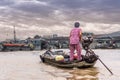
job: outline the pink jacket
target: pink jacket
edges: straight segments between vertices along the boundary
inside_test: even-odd
[[[79,44],[80,40],[80,37],[82,32],[80,28],[73,28],[70,33],[70,44]]]

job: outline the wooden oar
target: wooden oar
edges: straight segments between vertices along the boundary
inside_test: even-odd
[[[111,74],[112,75],[113,75],[112,71],[104,64],[102,60],[98,57],[98,59],[105,67]]]
[[[98,59],[104,66],[111,74],[112,75],[113,75],[112,71],[108,68],[98,56],[96,56]],[[94,50],[93,52],[90,48],[89,50],[91,51],[96,55],[94,52]]]

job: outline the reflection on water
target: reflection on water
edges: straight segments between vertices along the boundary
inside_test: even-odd
[[[45,52],[43,51],[34,51],[12,52],[0,52],[0,80],[120,80],[120,63],[119,65],[120,57],[120,50],[95,50],[95,53],[99,55],[101,59],[110,69],[114,74],[115,75],[110,75],[110,74],[102,64],[98,61],[97,60],[97,64],[93,68],[81,69],[76,68],[70,69],[63,69],[54,67],[50,65],[45,64],[41,62],[40,63],[39,54]]]
[[[67,80],[98,80],[97,74],[99,73],[97,68],[95,67],[92,68],[82,69],[75,68],[69,73],[73,75],[72,77],[68,77]]]

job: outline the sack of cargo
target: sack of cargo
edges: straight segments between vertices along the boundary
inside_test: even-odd
[[[64,57],[62,55],[58,55],[55,57],[55,61],[64,61]]]

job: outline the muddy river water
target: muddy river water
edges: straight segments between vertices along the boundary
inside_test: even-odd
[[[44,52],[45,51],[22,51],[4,52],[0,52],[0,80],[120,80],[120,50],[117,49],[113,50],[106,50],[96,49],[98,50],[94,50],[96,54],[98,54],[100,58],[110,69],[114,74],[115,75],[111,75],[107,69],[98,61],[97,62],[93,68],[81,69],[76,68],[70,69],[63,69],[55,67],[50,65],[44,64],[40,61],[39,56],[40,54]],[[84,51],[81,52],[84,53]],[[66,49],[65,51],[67,51]]]

